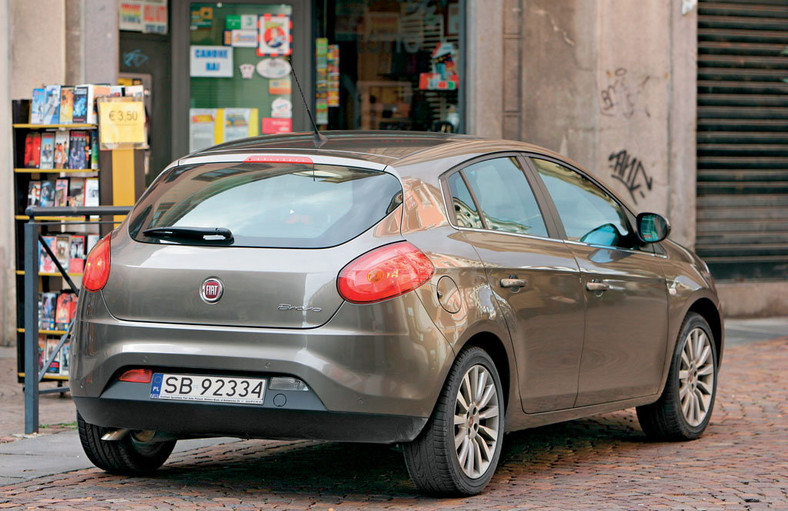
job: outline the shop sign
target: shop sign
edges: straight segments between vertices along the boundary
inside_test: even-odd
[[[249,47],[253,48],[257,47],[257,30],[249,30],[235,29],[231,31],[230,44],[234,47]]]
[[[190,77],[232,77],[234,72],[233,61],[233,52],[232,47],[220,46],[190,46]]]
[[[257,71],[262,77],[272,79],[282,78],[288,76],[291,71],[291,65],[284,59],[274,59],[270,58],[259,61],[256,67]]]
[[[292,118],[292,104],[290,100],[281,97],[274,100],[271,105],[272,111],[272,117],[279,118]]]
[[[263,134],[273,134],[288,133],[292,132],[292,119],[280,118],[263,118],[262,127]]]
[[[103,97],[98,100],[99,118],[99,137],[102,149],[111,149],[129,146],[140,147],[146,145],[144,102],[130,97]]]
[[[259,17],[259,46],[257,50],[257,56],[280,56],[289,55],[293,52],[291,46],[292,38],[291,32],[292,26],[290,16],[281,14],[277,15],[266,14]]]

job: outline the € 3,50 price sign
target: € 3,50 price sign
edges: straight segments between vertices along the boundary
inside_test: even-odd
[[[110,149],[133,146],[140,147],[146,145],[145,126],[145,114],[143,101],[128,97],[119,97],[117,98],[108,98],[98,102],[100,139],[102,149]]]

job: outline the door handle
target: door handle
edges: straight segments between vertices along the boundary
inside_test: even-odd
[[[523,287],[527,285],[527,281],[522,279],[514,278],[505,278],[500,280],[500,285],[504,288],[516,288]]]
[[[586,289],[589,291],[598,292],[602,292],[607,290],[611,287],[607,283],[598,281],[591,281],[586,283]]]

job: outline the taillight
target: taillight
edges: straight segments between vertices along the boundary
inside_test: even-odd
[[[118,379],[121,381],[139,383],[150,383],[152,378],[153,373],[151,369],[131,369],[123,373]]]
[[[337,286],[340,294],[345,300],[355,303],[372,303],[398,296],[420,287],[430,279],[434,272],[434,267],[427,256],[410,243],[402,242],[378,248],[359,257],[343,268],[339,274]]]
[[[107,235],[99,241],[89,254],[86,263],[83,278],[83,285],[88,291],[95,292],[100,291],[106,285],[110,271],[110,235]]]

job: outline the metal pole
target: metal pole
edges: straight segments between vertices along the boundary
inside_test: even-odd
[[[24,227],[24,271],[24,291],[25,295],[24,302],[25,312],[24,316],[25,338],[24,354],[25,384],[24,390],[25,398],[25,434],[37,433],[39,428],[39,402],[38,365],[39,354],[38,345],[38,252],[37,248],[39,227],[32,218]]]

